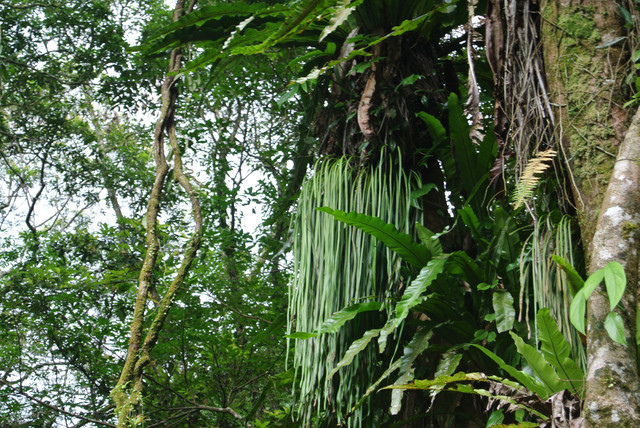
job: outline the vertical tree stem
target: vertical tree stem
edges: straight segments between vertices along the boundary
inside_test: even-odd
[[[161,90],[162,103],[154,134],[154,156],[156,164],[155,179],[148,202],[146,243],[147,250],[139,278],[139,282],[131,328],[127,356],[118,383],[110,394],[115,403],[119,428],[130,425],[134,408],[141,399],[143,370],[149,361],[149,355],[156,342],[164,321],[179,289],[183,282],[200,245],[202,233],[202,221],[198,197],[182,170],[182,162],[175,132],[175,108],[178,92],[175,84],[177,79],[174,75],[180,70],[182,59],[182,50],[178,48],[171,52],[169,72],[165,78]],[[157,313],[143,341],[142,336],[147,298],[159,249],[157,227],[162,191],[169,169],[164,153],[164,135],[166,131],[174,152],[174,176],[190,198],[195,225],[195,229],[179,270],[162,300]],[[173,21],[177,20],[184,15],[185,0],[178,0],[174,10]],[[195,0],[190,5],[189,12],[195,6]]]

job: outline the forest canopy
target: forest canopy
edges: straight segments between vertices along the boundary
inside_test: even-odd
[[[556,0],[306,0],[300,1],[122,0],[0,1],[0,426],[223,427],[334,427],[639,426],[640,420],[637,308],[640,152],[638,1],[599,2]]]

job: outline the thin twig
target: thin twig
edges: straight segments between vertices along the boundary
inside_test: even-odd
[[[0,379],[0,383],[8,387],[17,393],[27,398],[28,399],[59,413],[61,413],[71,417],[78,418],[83,420],[89,422],[99,425],[110,427],[116,427],[115,425],[105,422],[94,419],[81,415],[70,412],[56,406],[54,406],[35,397],[23,391]]]

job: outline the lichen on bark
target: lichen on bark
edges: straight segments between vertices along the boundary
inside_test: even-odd
[[[589,297],[587,315],[587,376],[585,386],[584,415],[585,427],[602,427],[640,426],[640,406],[636,348],[634,331],[637,306],[638,256],[637,228],[640,223],[640,111],[630,121],[630,114],[622,108],[627,98],[623,89],[628,53],[624,42],[626,33],[617,3],[580,0],[549,0],[543,3],[543,21],[542,36],[545,55],[547,79],[555,107],[558,126],[557,134],[573,179],[573,187],[589,272],[602,268],[612,261],[621,262],[627,276],[627,289],[616,311],[624,318],[627,347],[612,341],[604,327],[604,321],[610,311],[609,300],[602,286]]]
[[[622,43],[607,44],[624,33],[624,27],[615,2],[599,2],[580,0],[550,0],[543,3],[542,11],[543,15],[542,39],[545,54],[547,79],[558,122],[558,137],[573,178],[572,185],[578,211],[584,244],[587,248],[593,236],[603,194],[606,190],[618,147],[624,136],[630,117],[621,107],[626,100],[623,89],[625,54]]]

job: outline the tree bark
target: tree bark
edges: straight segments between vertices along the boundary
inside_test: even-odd
[[[620,148],[608,188],[605,194],[592,244],[590,272],[602,268],[612,261],[619,261],[625,269],[627,280],[627,287],[618,311],[625,321],[625,333],[627,346],[620,345],[611,339],[604,328],[604,322],[609,310],[609,300],[601,287],[592,294],[588,301],[587,347],[588,362],[584,408],[586,426],[601,427],[640,426],[640,400],[636,345],[634,335],[637,306],[638,257],[640,218],[640,163],[640,110],[638,110]]]
[[[554,115],[556,119],[556,137],[570,171],[572,189],[580,223],[581,233],[585,248],[589,248],[596,226],[598,214],[614,163],[617,150],[625,135],[631,116],[621,107],[627,100],[622,90],[624,83],[627,54],[622,42],[607,44],[617,38],[625,35],[624,25],[616,2],[585,0],[542,0],[542,27],[541,32],[545,61],[546,75],[552,104],[555,108]]]
[[[581,0],[550,0],[542,2],[542,34],[547,78],[557,121],[557,137],[572,178],[572,187],[586,253],[588,272],[593,272],[616,260],[622,264],[627,276],[627,289],[619,306],[625,323],[626,347],[611,340],[604,327],[604,321],[610,311],[609,300],[602,287],[592,294],[588,301],[586,394],[583,409],[585,426],[592,427],[640,426],[640,408],[636,345],[634,336],[637,301],[638,257],[638,225],[640,221],[640,194],[637,189],[640,181],[640,167],[635,160],[640,159],[640,112],[628,127],[630,114],[621,107],[626,100],[622,90],[628,53],[623,42],[625,31],[617,3]]]

